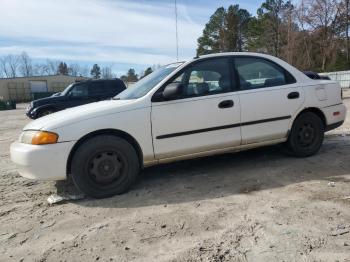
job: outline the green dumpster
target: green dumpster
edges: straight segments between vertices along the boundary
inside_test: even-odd
[[[5,101],[0,101],[0,110],[6,110],[6,105]]]
[[[14,101],[0,101],[0,110],[7,110],[16,109],[16,102]]]

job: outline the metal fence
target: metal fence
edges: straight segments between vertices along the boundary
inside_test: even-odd
[[[8,85],[9,99],[18,102],[24,102],[31,101],[32,99],[32,94],[29,85],[25,83],[8,83]]]
[[[31,101],[36,98],[35,97],[30,88],[30,87],[29,83],[10,82],[7,85],[9,95],[9,99],[18,102],[27,102]],[[50,86],[50,92],[46,92],[44,96],[41,97],[44,97],[50,95],[53,93],[61,92],[71,83],[67,82],[52,82]]]
[[[57,93],[58,92],[62,92],[67,86],[71,84],[70,82],[52,82],[50,86],[50,91]]]
[[[342,88],[350,88],[350,71],[336,71],[338,72],[333,72],[319,73],[319,75],[322,75],[330,77],[331,81],[332,80],[338,81]]]

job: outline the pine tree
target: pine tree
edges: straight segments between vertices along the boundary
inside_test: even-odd
[[[90,72],[90,73],[94,79],[99,79],[101,75],[101,70],[99,66],[97,65],[99,64],[94,64]]]
[[[60,62],[58,68],[58,74],[64,75],[68,75],[68,68],[66,63],[64,62]]]
[[[128,70],[127,77],[127,82],[134,82],[138,81],[138,76],[135,74],[135,70],[131,68]]]
[[[148,67],[145,71],[143,77],[144,77],[152,73],[153,71],[151,67]]]
[[[223,7],[218,8],[212,16],[211,16],[209,21],[204,28],[202,36],[197,40],[198,42],[197,55],[220,52],[237,51],[243,51],[245,46],[248,24],[251,17],[250,13],[247,10],[239,8],[239,5],[230,5],[226,11]]]

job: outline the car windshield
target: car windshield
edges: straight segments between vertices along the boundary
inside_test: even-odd
[[[73,85],[74,84],[71,84],[65,88],[60,94],[60,96],[64,96],[67,95],[67,94]]]
[[[183,63],[174,63],[162,67],[150,74],[143,78],[137,82],[132,86],[128,88],[124,91],[117,95],[114,99],[136,99],[141,97],[145,95],[153,88],[172,72],[179,66]]]

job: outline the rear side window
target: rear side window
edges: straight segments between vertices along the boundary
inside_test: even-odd
[[[92,81],[91,83],[90,81],[89,91],[89,95],[91,96],[95,96],[102,95],[106,93],[106,89],[104,81]]]
[[[235,59],[235,66],[238,77],[239,78],[240,88],[245,90],[278,86],[294,83],[295,79],[283,68],[276,64],[265,59],[260,58],[248,57],[239,57]]]

